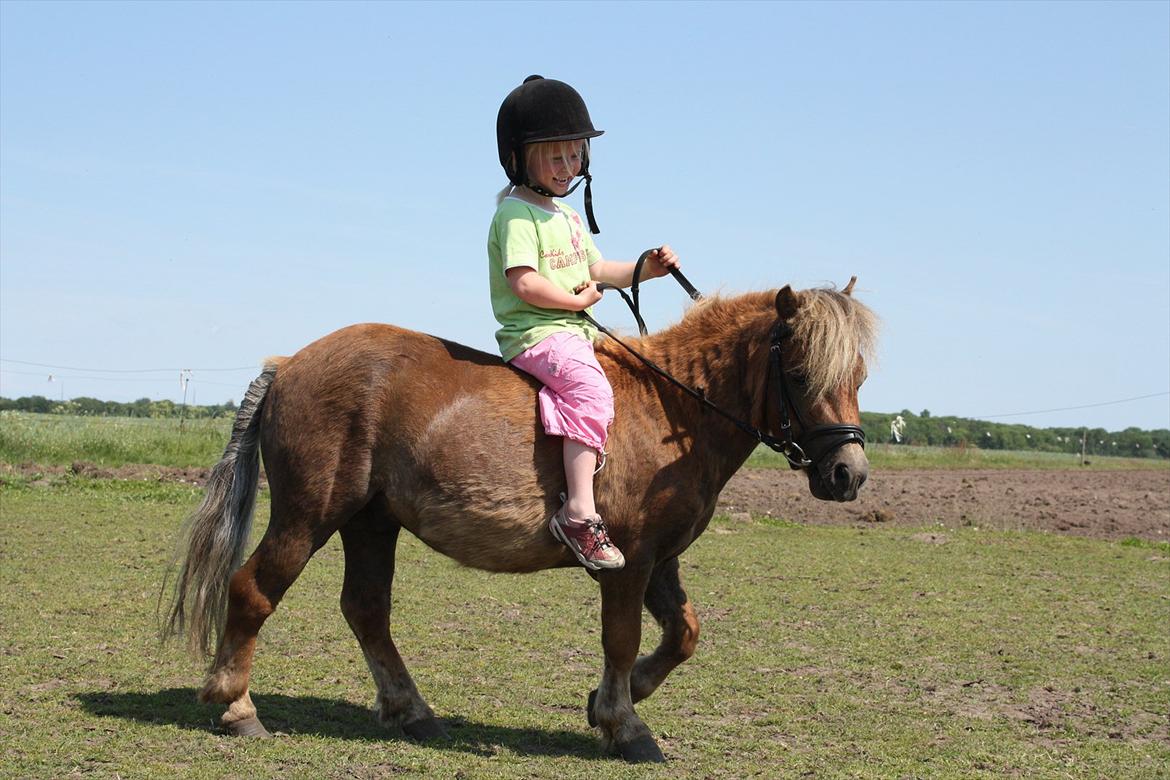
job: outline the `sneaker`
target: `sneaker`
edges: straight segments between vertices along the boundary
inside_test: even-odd
[[[598,514],[583,520],[573,520],[568,518],[563,507],[549,520],[549,530],[556,539],[566,545],[586,568],[594,571],[619,569],[624,566],[625,560],[622,554],[610,540],[603,520]]]

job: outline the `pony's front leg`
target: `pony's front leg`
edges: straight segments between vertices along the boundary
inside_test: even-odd
[[[681,585],[678,558],[671,558],[654,566],[645,594],[644,604],[662,628],[662,639],[653,653],[639,657],[635,663],[630,680],[631,698],[635,704],[651,695],[675,668],[693,656],[699,638],[700,626],[691,603]],[[594,710],[597,693],[596,689],[589,695],[588,714],[590,726],[597,726]]]
[[[663,762],[664,758],[648,727],[635,713],[630,688],[630,678],[640,645],[642,600],[650,577],[650,566],[637,567],[630,561],[623,570],[598,575],[602,598],[602,641],[605,657],[605,665],[601,682],[591,704],[591,720],[601,728],[606,739],[617,747],[623,758],[631,762]]]
[[[693,656],[699,638],[699,623],[692,606],[681,584],[677,557],[659,563],[653,570],[644,598],[645,605],[662,629],[662,640],[653,653],[638,659],[631,674],[631,696],[635,703],[648,697],[658,688],[672,670]]]

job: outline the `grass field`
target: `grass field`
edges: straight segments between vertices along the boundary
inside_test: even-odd
[[[231,419],[188,420],[182,425],[175,419],[90,417],[0,412],[0,463],[33,463],[45,465],[68,465],[81,459],[105,467],[118,467],[130,464],[151,464],[174,467],[211,467],[221,455],[231,429]],[[905,446],[875,443],[866,447],[872,466],[877,469],[917,468],[1043,468],[1081,468],[1079,456],[1058,453]],[[1090,469],[1159,468],[1170,470],[1170,460],[1090,456]],[[749,467],[788,468],[785,459],[762,446],[748,461]]]
[[[683,579],[704,624],[698,653],[638,708],[671,761],[664,767],[629,767],[601,753],[583,714],[585,695],[597,682],[601,663],[597,587],[578,570],[509,577],[461,569],[404,534],[395,593],[394,636],[422,691],[454,736],[446,745],[416,745],[379,728],[372,715],[373,683],[337,605],[343,562],[336,538],[318,553],[261,634],[252,688],[262,719],[284,736],[262,743],[220,736],[212,729],[221,709],[193,701],[203,670],[176,647],[157,645],[153,610],[177,525],[199,496],[189,485],[67,478],[48,488],[15,481],[0,489],[0,612],[4,651],[0,656],[0,777],[373,777],[737,778],[746,777],[1163,778],[1170,763],[1170,551],[1165,544],[1121,544],[1048,535],[928,529],[804,527],[782,521],[716,522],[683,558]],[[647,622],[644,649],[657,642],[657,631]],[[259,526],[268,511],[262,493]]]
[[[108,468],[130,464],[149,464],[177,467],[211,466],[219,459],[230,434],[232,420],[226,418],[191,420],[159,419],[119,417],[92,417],[12,412],[0,412],[0,462],[16,464],[29,462],[46,465],[67,465],[79,460],[89,461]]]

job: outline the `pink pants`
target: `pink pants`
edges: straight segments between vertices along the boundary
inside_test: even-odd
[[[532,375],[545,384],[539,394],[539,407],[544,430],[547,435],[566,437],[603,453],[607,438],[607,430],[614,417],[613,391],[595,355],[592,344],[580,336],[565,331],[551,335],[511,360],[511,364]]]

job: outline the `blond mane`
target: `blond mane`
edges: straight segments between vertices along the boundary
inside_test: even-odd
[[[793,332],[790,339],[799,347],[785,351],[786,368],[804,375],[811,397],[819,398],[852,379],[859,358],[872,363],[875,350],[879,321],[871,310],[848,294],[832,287],[810,289],[798,292],[803,304],[790,322]],[[691,306],[678,323],[640,341],[649,354],[663,355],[663,351],[681,348],[697,353],[716,344],[731,346],[746,335],[766,346],[768,336],[777,317],[776,302],[777,290],[726,297],[718,295],[705,298]]]

